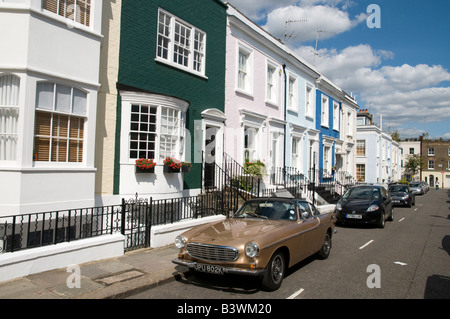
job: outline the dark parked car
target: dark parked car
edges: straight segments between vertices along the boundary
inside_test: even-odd
[[[335,212],[338,223],[357,223],[374,224],[381,228],[384,228],[386,219],[392,222],[393,218],[393,206],[391,197],[385,187],[380,185],[359,185],[353,187],[346,191],[337,204]]]
[[[393,185],[389,187],[389,194],[391,195],[392,201],[394,206],[406,206],[410,207],[415,204],[415,195],[412,191],[408,185],[405,185],[399,184],[397,185]]]

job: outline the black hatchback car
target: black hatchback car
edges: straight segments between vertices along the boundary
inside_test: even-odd
[[[410,207],[415,204],[415,195],[408,185],[398,184],[396,185],[389,186],[389,192],[391,196],[392,200],[394,206],[406,206]]]
[[[380,185],[359,185],[353,187],[346,191],[337,204],[335,212],[336,218],[338,224],[347,223],[357,223],[374,224],[381,228],[384,228],[386,220],[393,221],[393,205],[391,197],[385,187]]]

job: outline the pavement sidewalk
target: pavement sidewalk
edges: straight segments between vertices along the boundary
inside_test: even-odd
[[[122,298],[183,276],[187,268],[173,264],[172,260],[177,257],[178,249],[172,245],[161,248],[147,248],[125,253],[123,256],[79,265],[79,278],[75,277],[76,272],[70,269],[64,268],[31,275],[25,277],[4,282],[0,282],[0,299],[97,299]],[[79,288],[76,287],[79,282]]]

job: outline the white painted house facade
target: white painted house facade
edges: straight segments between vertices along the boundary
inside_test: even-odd
[[[91,207],[94,203],[95,168],[94,162],[97,95],[99,88],[99,64],[101,40],[102,0],[77,0],[71,5],[60,3],[56,0],[2,0],[0,4],[0,35],[2,46],[0,53],[0,182],[0,211],[3,216],[62,209],[70,207]]]

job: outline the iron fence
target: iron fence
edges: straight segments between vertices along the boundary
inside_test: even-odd
[[[120,230],[120,214],[121,210],[120,206],[107,206],[100,207],[38,213],[4,217],[0,217],[0,253],[5,252],[12,252],[20,250],[72,241],[81,239],[94,237],[113,233]]]
[[[12,252],[66,242],[95,237],[108,234],[121,233],[125,236],[125,251],[150,246],[150,236],[151,226],[169,224],[188,219],[194,219],[218,214],[222,212],[216,199],[212,194],[201,194],[196,196],[157,200],[138,198],[137,193],[135,198],[129,199],[122,199],[121,205],[117,205],[36,213],[12,216],[0,217],[0,253]]]

